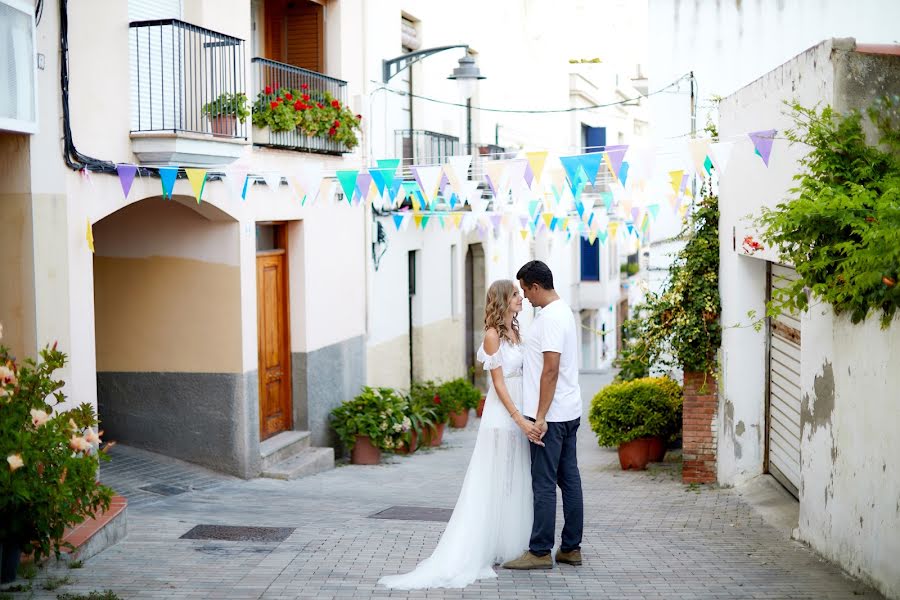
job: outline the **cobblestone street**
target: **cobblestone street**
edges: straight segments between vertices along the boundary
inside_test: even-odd
[[[464,431],[448,431],[443,448],[406,457],[391,457],[376,467],[342,466],[328,472],[295,481],[223,479],[210,489],[195,489],[150,501],[144,496],[128,508],[128,537],[75,570],[53,567],[34,580],[34,598],[55,598],[58,593],[111,589],[124,598],[317,598],[322,600],[344,598],[592,598],[802,598],[807,599],[876,598],[880,596],[771,527],[732,490],[684,486],[677,477],[677,464],[638,473],[619,471],[615,452],[597,447],[586,420],[580,432],[580,457],[586,503],[585,564],[578,568],[563,566],[541,572],[512,572],[499,569],[497,579],[481,581],[463,590],[389,591],[375,585],[380,576],[408,570],[431,553],[443,529],[444,522],[369,518],[393,506],[453,508],[479,424],[475,418]],[[179,539],[198,524],[293,528],[282,542],[252,542]],[[50,593],[40,588],[48,575],[69,575],[74,582]],[[585,397],[595,392],[609,377],[584,376]],[[133,490],[145,485],[134,480]]]

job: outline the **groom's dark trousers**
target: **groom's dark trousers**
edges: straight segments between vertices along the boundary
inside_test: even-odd
[[[567,422],[548,422],[548,430],[543,439],[544,446],[531,443],[531,467],[534,502],[534,518],[529,549],[532,554],[543,556],[550,553],[554,544],[556,507],[556,486],[561,489],[562,494],[564,521],[560,548],[564,553],[580,549],[583,529],[583,496],[576,452],[576,435],[581,419],[575,419]]]

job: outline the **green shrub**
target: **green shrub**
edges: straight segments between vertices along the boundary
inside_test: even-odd
[[[365,387],[357,397],[334,409],[331,414],[331,425],[346,448],[352,448],[357,436],[368,436],[377,448],[388,451],[395,449],[407,437],[412,424],[408,416],[408,401],[392,388],[377,388]]]
[[[446,406],[448,411],[458,413],[477,408],[482,396],[481,391],[464,378],[459,378],[440,384],[437,392],[442,404]]]
[[[409,392],[410,401],[417,407],[422,407],[430,405],[435,408],[435,416],[434,424],[446,423],[449,418],[449,408],[442,400],[439,393],[439,383],[431,380],[424,381],[416,381],[412,383]]]
[[[682,389],[676,382],[667,377],[655,378],[648,377],[624,382],[611,384],[602,389],[593,399],[589,415],[589,420],[601,446],[615,447],[633,440],[646,437],[662,437],[670,439],[677,436],[680,429],[682,406]]]

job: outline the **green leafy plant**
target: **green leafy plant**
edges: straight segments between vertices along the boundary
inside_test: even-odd
[[[424,381],[414,381],[411,386],[409,392],[410,401],[419,405],[427,405],[429,403],[435,407],[435,425],[446,423],[449,419],[449,407],[442,399],[439,394],[439,383],[431,380]]]
[[[408,410],[408,401],[393,389],[365,387],[358,396],[334,409],[331,414],[331,425],[346,448],[352,448],[358,436],[368,436],[373,445],[384,451],[392,451],[406,438],[412,424],[407,414]]]
[[[617,382],[628,381],[649,376],[650,365],[648,346],[644,336],[645,320],[639,317],[644,307],[640,305],[635,308],[636,318],[626,320],[622,327],[622,348],[613,362],[618,371],[613,381]]]
[[[623,275],[630,276],[634,275],[638,273],[640,269],[639,263],[630,262],[626,262],[620,266],[620,271]]]
[[[239,92],[237,93],[224,93],[218,96],[217,98],[201,107],[201,114],[207,115],[211,118],[222,116],[235,116],[242,124],[250,114],[248,106],[248,99],[244,93]]]
[[[793,198],[763,211],[757,222],[763,230],[762,238],[777,249],[782,261],[795,265],[799,278],[777,292],[766,310],[770,316],[786,311],[803,311],[809,306],[808,292],[833,306],[835,314],[848,314],[854,324],[864,320],[871,311],[881,312],[881,327],[888,327],[900,303],[900,141],[900,98],[882,98],[866,112],[878,135],[881,147],[867,141],[862,113],[855,110],[843,115],[828,106],[822,109],[806,108],[795,102],[790,107],[795,126],[785,134],[792,143],[805,145],[810,151],[799,161],[804,169],[793,178],[799,183],[791,191]]]
[[[664,437],[670,439],[677,436],[680,429],[683,396],[681,387],[675,382],[667,377],[655,378],[648,377],[625,382],[611,384],[603,388],[592,400],[589,416],[589,421],[593,430],[597,436],[599,445],[613,447],[644,437]]]
[[[482,395],[479,389],[463,378],[458,378],[442,383],[438,388],[437,393],[442,403],[445,404],[449,412],[461,413],[477,407]]]
[[[412,396],[407,399],[407,416],[410,420],[411,424],[409,436],[414,432],[421,438],[427,432],[431,430],[434,425],[438,424],[439,412],[438,406],[434,403],[433,398],[413,397]],[[410,442],[409,438],[403,441]]]
[[[95,480],[100,460],[108,460],[106,452],[99,452],[100,435],[95,429],[97,419],[92,407],[86,403],[67,411],[62,410],[65,397],[61,390],[63,382],[54,378],[53,373],[65,365],[67,356],[54,346],[41,349],[39,363],[29,358],[17,364],[6,347],[0,345],[0,456],[6,460],[0,470],[0,539],[16,542],[37,561],[53,552],[59,557],[64,530],[109,507],[112,491]]]
[[[267,127],[276,132],[298,129],[310,137],[323,137],[342,143],[349,151],[359,144],[358,137],[362,116],[354,113],[328,92],[309,90],[307,84],[302,84],[300,90],[280,87],[276,84],[265,88],[258,95],[253,105],[253,124],[258,127]]]

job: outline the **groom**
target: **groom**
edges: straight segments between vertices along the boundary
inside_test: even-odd
[[[524,361],[523,414],[534,422],[529,438],[531,446],[534,517],[529,549],[521,558],[505,563],[502,567],[510,569],[550,569],[553,565],[550,553],[554,544],[557,484],[562,491],[564,522],[560,547],[556,555],[556,562],[577,565],[582,565],[580,547],[583,525],[583,497],[576,453],[576,435],[582,413],[582,402],[578,378],[577,349],[577,332],[573,312],[554,290],[552,273],[545,263],[535,260],[527,263],[518,271],[517,276],[524,295],[532,305],[541,309],[533,321],[523,346]]]

